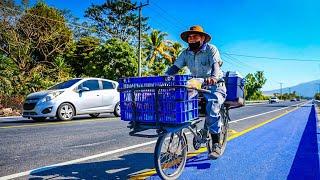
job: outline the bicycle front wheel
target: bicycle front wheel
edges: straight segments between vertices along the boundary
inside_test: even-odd
[[[187,157],[187,142],[186,138],[181,129],[181,131],[173,133],[167,133],[164,135],[158,138],[155,148],[154,158],[156,171],[161,178],[167,180],[173,180],[178,178],[181,174],[185,166]]]

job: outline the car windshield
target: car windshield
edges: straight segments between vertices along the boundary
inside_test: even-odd
[[[58,84],[48,89],[51,90],[65,89],[70,87],[82,79],[73,79],[66,81]]]

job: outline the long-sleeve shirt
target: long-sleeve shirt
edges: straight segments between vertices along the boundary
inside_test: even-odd
[[[176,66],[180,69],[186,66],[188,67],[192,75],[203,78],[211,76],[214,77],[219,80],[223,77],[223,73],[221,69],[220,68],[220,64],[222,64],[222,62],[218,49],[213,45],[205,43],[198,52],[194,53],[193,51],[189,50],[189,48],[184,50],[177,59],[174,64]]]
[[[219,80],[223,78],[223,73],[220,67],[222,63],[218,49],[213,45],[205,43],[198,52],[194,53],[193,51],[189,50],[189,48],[184,50],[177,59],[172,67],[171,66],[165,74],[172,75],[176,74],[179,70],[185,66],[187,66],[189,69],[192,75],[200,78],[213,77]],[[212,87],[216,89],[215,91],[220,92],[224,94],[226,93],[226,87],[220,84],[218,84]]]

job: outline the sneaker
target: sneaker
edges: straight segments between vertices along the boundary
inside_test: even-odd
[[[219,144],[220,143],[213,143],[212,150],[211,148],[211,153],[208,154],[208,158],[211,159],[216,160],[214,159],[218,159],[221,155],[221,148]]]
[[[212,146],[210,152],[208,156],[209,159],[216,159],[220,157],[221,155],[221,147],[219,143],[220,139],[220,135],[219,133],[215,134],[216,133],[211,133]]]

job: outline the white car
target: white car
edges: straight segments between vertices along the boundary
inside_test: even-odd
[[[271,99],[270,97],[269,103],[279,103],[280,100],[276,97],[272,97]]]
[[[30,94],[27,96],[23,106],[23,117],[30,118],[36,121],[40,121],[45,119],[48,117],[56,117],[61,120],[71,120],[74,116],[82,114],[88,114],[92,117],[97,117],[101,113],[113,112],[115,116],[120,116],[120,104],[119,106],[120,96],[117,90],[118,82],[110,80],[98,78],[76,78],[58,84],[50,88],[46,91],[37,92]]]

